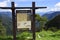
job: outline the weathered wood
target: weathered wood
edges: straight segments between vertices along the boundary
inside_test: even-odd
[[[0,9],[11,9],[11,7],[0,7]]]
[[[32,21],[31,25],[32,23],[32,28],[33,36],[33,40],[35,40],[36,35],[35,34],[35,2],[32,2]]]
[[[32,7],[15,7],[15,9],[32,9]],[[0,7],[0,9],[11,9],[11,7]],[[46,7],[35,7],[35,9],[39,9],[40,8],[41,9],[48,8]]]
[[[16,17],[15,12],[15,7],[14,2],[10,3],[12,4],[12,10],[11,8],[12,12],[12,17],[13,29],[13,40],[16,40],[16,20],[15,15]]]
[[[34,9],[31,7],[15,7],[15,9]],[[47,7],[35,7],[35,9],[40,9],[38,8],[42,9]]]

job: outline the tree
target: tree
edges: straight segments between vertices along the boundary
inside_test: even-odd
[[[47,18],[46,17],[42,17],[38,14],[36,14],[36,20],[38,25],[39,22],[39,27],[37,28],[41,28],[38,30],[42,30],[45,26],[46,21],[47,23]]]
[[[39,21],[46,21],[44,22],[48,21],[46,17],[44,17],[46,16],[42,17],[38,14],[36,14],[36,20]]]
[[[36,17],[35,17],[37,21],[41,21],[42,19],[40,15],[38,14],[36,14]]]

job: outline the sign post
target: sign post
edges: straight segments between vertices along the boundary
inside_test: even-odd
[[[11,11],[12,9],[12,18],[13,30],[13,40],[16,40],[16,27],[17,29],[16,23],[16,19],[15,10],[15,6],[14,2],[10,3],[12,4],[11,7],[12,5]]]
[[[32,9],[32,15],[33,13],[32,18],[32,24],[31,28],[33,33],[33,40],[35,40],[36,35],[35,34],[35,9],[39,9],[40,8],[41,9],[46,8],[48,7],[35,7],[35,2],[32,2],[32,7],[15,7],[15,6],[14,2],[11,2],[11,7],[0,7],[0,9],[11,9],[12,11],[12,16],[13,28],[13,40],[16,40],[16,35],[17,23],[15,11],[15,9]]]
[[[33,34],[33,40],[35,40],[36,35],[35,34],[35,2],[32,2],[32,23],[31,21],[32,26],[31,26]]]

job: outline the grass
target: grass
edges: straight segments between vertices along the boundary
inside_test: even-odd
[[[40,32],[37,32],[36,35],[36,40],[60,40],[60,31],[55,32],[49,31],[44,31]],[[38,35],[39,35],[39,36],[38,37]]]
[[[55,32],[50,31],[46,31],[36,32],[36,40],[60,40],[60,30]],[[32,38],[32,34],[28,32],[24,32],[22,33],[17,35],[17,40],[29,40],[27,39]],[[0,40],[12,40],[13,39],[12,36],[8,36],[10,37],[0,37]]]

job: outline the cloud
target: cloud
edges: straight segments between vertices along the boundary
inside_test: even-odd
[[[4,7],[8,6],[8,2],[11,0],[5,0],[1,2],[0,3],[0,7]],[[0,9],[0,11],[12,11],[10,10]]]
[[[56,7],[60,7],[60,2],[59,2],[54,6]]]
[[[15,7],[19,6],[17,5],[19,4],[15,4]]]
[[[50,8],[48,7],[44,9],[38,9],[37,8],[36,13],[45,12],[49,11]]]
[[[4,2],[0,2],[0,7],[4,7],[7,6],[7,1],[2,1]]]
[[[8,6],[8,3],[12,0],[5,0],[1,2],[0,3],[0,7],[4,7]]]
[[[51,8],[51,11],[60,11],[60,2],[59,2],[55,4],[53,8]]]
[[[0,12],[4,12],[2,11],[7,12],[7,11],[11,12],[11,10],[9,9],[5,10],[7,9],[0,9]]]
[[[9,0],[5,0],[1,2],[0,3],[0,7],[7,7],[9,2],[11,1]],[[11,13],[11,10],[7,9],[9,10],[4,9],[0,9],[0,12],[5,11],[10,11]],[[14,5],[17,6],[17,4]]]
[[[47,9],[40,9],[36,10],[36,13],[44,12],[55,11],[60,11],[60,2],[56,3],[53,7],[47,7]]]
[[[38,9],[37,8],[36,13],[45,12],[46,12],[46,9]]]

